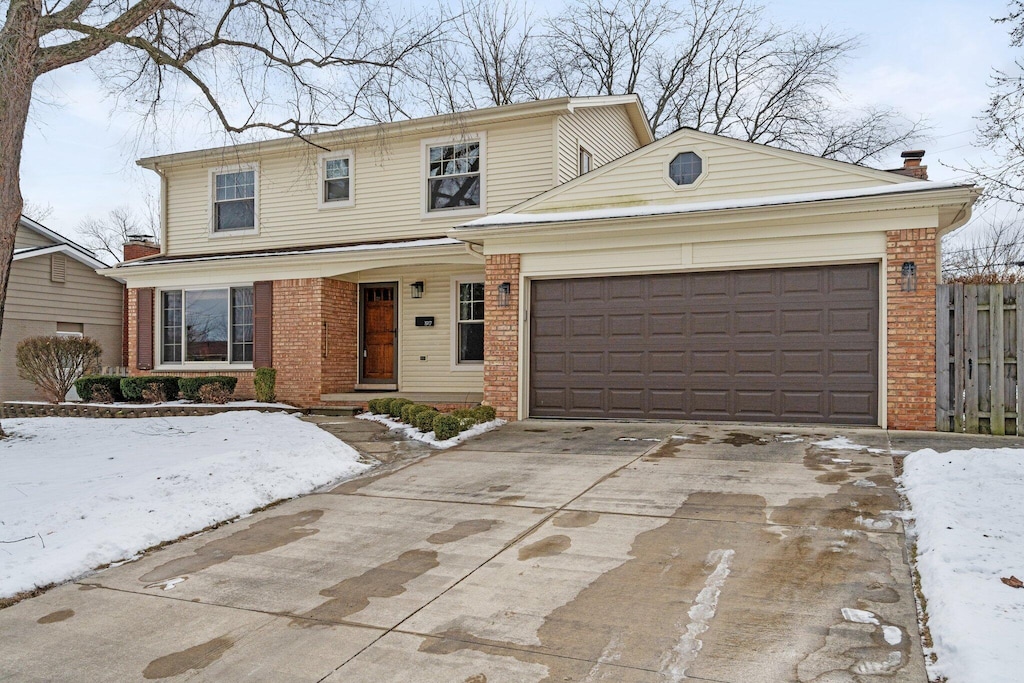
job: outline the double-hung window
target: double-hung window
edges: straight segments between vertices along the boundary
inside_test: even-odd
[[[581,146],[579,149],[579,175],[583,175],[591,171],[593,162],[591,154]]]
[[[431,212],[478,207],[482,206],[481,140],[472,141],[432,144],[427,146],[427,210]]]
[[[252,231],[256,229],[256,170],[252,167],[241,167],[233,169],[217,170],[212,172],[213,196],[212,219],[214,233],[227,233],[243,231]]]
[[[482,363],[484,358],[484,282],[458,282],[457,318],[457,359],[459,364],[475,364]]]
[[[320,155],[319,160],[319,178],[320,182],[319,197],[319,207],[324,208],[330,208],[353,205],[353,158],[351,152],[331,152]]]
[[[227,363],[251,363],[253,359],[253,317],[254,299],[252,286],[217,289],[162,290],[161,295],[161,363],[169,364],[214,362]]]

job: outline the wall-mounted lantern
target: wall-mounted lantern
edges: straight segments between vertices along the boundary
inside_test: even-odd
[[[421,280],[410,284],[411,294],[411,298],[415,299],[419,299],[423,297],[424,293],[424,284]]]
[[[511,284],[508,282],[503,282],[498,285],[497,292],[497,302],[498,306],[504,308],[509,306],[511,291]]]
[[[905,292],[915,292],[917,288],[917,271],[915,262],[910,261],[902,263],[900,279],[901,290]]]

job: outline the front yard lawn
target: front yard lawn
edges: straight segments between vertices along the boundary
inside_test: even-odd
[[[917,549],[916,565],[920,576],[936,661],[929,661],[929,673],[933,680],[944,677],[952,683],[982,681],[989,683],[1020,681],[1024,667],[1024,589],[1007,585],[1002,579],[1024,579],[1024,449],[976,449],[941,453],[930,450],[918,451],[905,459],[901,484],[910,504]]]
[[[0,599],[75,577],[97,567],[131,558],[141,550],[249,512],[272,502],[306,493],[365,470],[355,450],[317,427],[288,414],[245,411],[198,417],[115,419],[61,418],[55,417],[7,420],[2,425],[12,435],[0,444]]]

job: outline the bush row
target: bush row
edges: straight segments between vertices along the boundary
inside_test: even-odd
[[[450,439],[477,424],[494,420],[496,416],[494,407],[481,405],[474,408],[456,410],[449,413],[441,413],[433,407],[416,403],[404,398],[379,398],[368,401],[368,409],[372,414],[386,415],[416,428],[425,434],[432,432],[438,440]]]
[[[224,376],[184,377],[157,375],[126,377],[102,375],[87,375],[75,381],[75,387],[81,400],[85,402],[102,403],[123,401],[157,403],[176,399],[180,397],[193,402],[203,401],[207,402],[224,403],[231,397],[237,384],[237,378]],[[273,395],[273,382],[271,378],[270,395]]]

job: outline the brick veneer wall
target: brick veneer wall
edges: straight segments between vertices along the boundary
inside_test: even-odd
[[[357,328],[358,288],[357,284],[322,278],[274,280],[273,329],[273,364],[277,371],[276,393],[278,400],[305,407],[319,405],[321,393],[352,391],[356,382],[357,366]],[[131,288],[128,292],[128,362],[131,373],[137,375],[154,373],[137,370],[137,290]],[[172,371],[177,376],[227,375],[240,378],[235,394],[237,398],[248,399],[254,397],[253,381],[254,371],[192,371]]]
[[[327,349],[322,379],[322,393],[344,393],[353,391],[358,379],[358,340],[357,336],[358,302],[358,287],[356,283],[328,279],[324,281],[323,302],[323,320],[326,324]]]
[[[516,254],[487,255],[485,270],[484,377],[484,404],[494,406],[499,418],[514,421],[518,416],[519,368],[518,359],[519,337],[519,294],[520,255]],[[511,291],[507,307],[498,306],[498,286],[505,282],[511,283]]]
[[[936,329],[935,301],[938,276],[938,247],[935,228],[892,231],[887,232],[887,335],[888,339],[887,358],[888,426],[893,429],[935,430],[936,401],[935,347]],[[917,285],[915,292],[902,291],[900,279],[902,264],[909,261],[916,263]]]

